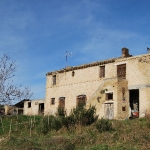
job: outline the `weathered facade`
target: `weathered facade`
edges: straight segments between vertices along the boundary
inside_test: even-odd
[[[25,101],[24,104],[24,113],[22,114],[27,115],[43,115],[44,113],[44,106],[45,100],[43,99],[37,99],[39,100],[35,100]]]
[[[128,48],[122,48],[122,57],[92,63],[79,66],[71,67],[56,71],[47,73],[46,76],[46,94],[44,114],[55,114],[58,107],[64,108],[67,112],[68,115],[72,108],[76,107],[81,102],[86,103],[86,107],[89,107],[91,105],[95,105],[97,109],[97,113],[101,119],[101,117],[112,119],[124,119],[128,118],[132,115],[134,117],[144,117],[146,110],[150,110],[150,54],[146,54],[137,56],[130,56]]]
[[[8,115],[17,115],[24,114],[24,103],[30,101],[29,99],[25,99],[13,105],[4,105],[4,111],[5,113],[3,114]]]

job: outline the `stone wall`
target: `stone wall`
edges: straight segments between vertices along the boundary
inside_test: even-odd
[[[92,65],[82,65],[82,67],[73,67],[72,69],[61,71],[63,70],[52,72],[47,74],[46,78],[46,91],[45,114],[55,114],[56,111],[59,104],[59,97],[65,97],[65,108],[69,114],[72,108],[76,106],[76,99],[78,95],[86,95],[87,99],[87,107],[89,102],[97,107],[98,111],[97,113],[102,117],[104,116],[104,104],[107,103],[105,96],[101,94],[97,94],[97,90],[109,89],[109,91],[113,90],[114,116],[115,119],[125,119],[129,117],[129,90],[134,89],[139,89],[139,106],[140,116],[143,116],[143,112],[148,109],[150,109],[150,80],[150,54],[143,55],[132,57],[114,59],[113,61],[109,61],[105,62]],[[121,64],[126,64],[126,79],[122,80],[117,78],[117,66]],[[100,66],[105,66],[105,78],[100,78]],[[52,85],[53,75],[56,75],[56,85]],[[124,95],[126,100],[122,100],[122,92],[123,88],[125,91]],[[55,104],[51,104],[51,98],[55,98]],[[99,103],[96,98],[101,97]],[[72,72],[75,72],[73,77]],[[95,98],[94,96],[95,93]]]
[[[42,100],[38,100],[26,101],[24,103],[24,115],[39,115],[39,104],[44,103],[45,103],[45,100],[41,99]]]

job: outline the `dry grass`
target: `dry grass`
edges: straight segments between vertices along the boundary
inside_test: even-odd
[[[0,150],[2,149],[5,150],[11,149],[12,150],[26,149],[27,150],[31,149],[34,150],[100,150],[98,149],[107,150],[146,150],[150,149],[150,116],[148,112],[145,118],[141,119],[137,119],[120,121],[113,120],[113,130],[109,132],[105,132],[99,133],[94,124],[87,126],[80,126],[71,127],[69,131],[64,127],[57,131],[52,130],[45,135],[40,132],[41,126],[41,121],[42,120],[38,119],[39,122],[34,123],[31,128],[30,124],[18,125],[17,123],[18,127],[12,125],[12,130],[9,138],[8,139],[9,131],[9,123],[8,128],[4,127],[5,132],[1,134]],[[6,120],[8,124],[11,120]],[[27,117],[25,121],[30,120]],[[5,122],[4,120],[4,125],[6,125]]]

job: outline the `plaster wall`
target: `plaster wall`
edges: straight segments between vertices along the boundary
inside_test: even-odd
[[[100,78],[100,66],[93,66],[85,68],[79,69],[74,69],[74,76],[72,76],[72,71],[65,72],[59,73],[54,71],[52,75],[47,75],[46,84],[46,93],[45,110],[44,114],[55,114],[58,106],[60,97],[65,97],[65,108],[68,114],[73,107],[76,107],[76,97],[83,94],[87,96],[87,106],[89,101],[98,108],[98,113],[102,118],[104,115],[104,104],[106,101],[105,97],[102,95],[95,94],[96,96],[94,97],[94,93],[99,89],[107,88],[110,92],[112,90],[114,94],[114,118],[119,119],[128,118],[129,114],[129,89],[139,89],[139,94],[140,116],[142,116],[142,110],[149,109],[150,99],[150,85],[150,53],[145,55],[135,56],[136,57],[120,58],[114,62],[105,64],[105,78]],[[117,65],[126,64],[126,81],[118,81],[112,78],[117,78]],[[126,88],[125,89],[125,101],[122,101],[122,87]],[[52,84],[53,75],[56,75],[56,85]],[[55,103],[53,106],[51,103],[51,98],[55,98]],[[101,101],[99,104],[97,101],[97,96],[101,97]],[[105,79],[113,79],[106,82],[105,83]]]
[[[39,113],[39,104],[41,103],[45,103],[45,100],[34,100],[30,101],[25,101],[24,104],[24,115],[38,115]],[[28,103],[31,103],[31,107],[28,107]]]

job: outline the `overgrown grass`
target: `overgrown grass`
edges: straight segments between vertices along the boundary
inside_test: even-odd
[[[126,120],[119,121],[113,120],[98,119],[98,120],[89,125],[81,124],[79,123],[69,124],[69,129],[63,124],[63,120],[66,116],[58,116],[57,117],[51,116],[5,116],[1,119],[0,126],[0,139],[3,139],[0,143],[0,150],[21,150],[19,149],[26,150],[85,150],[146,150],[150,149],[150,124],[148,116],[144,118],[140,119]]]

